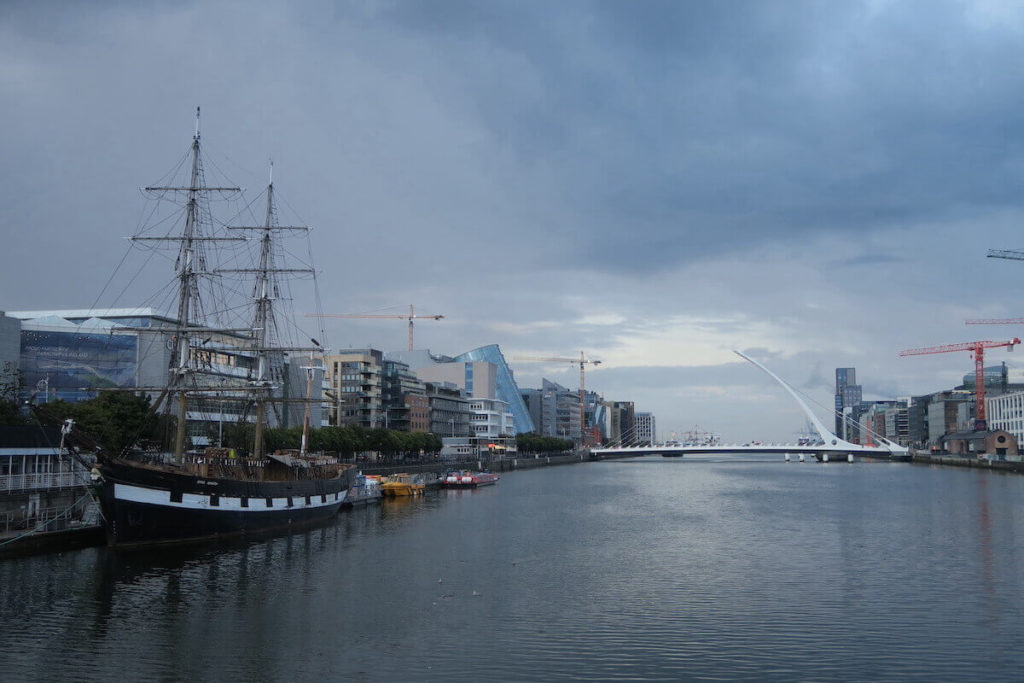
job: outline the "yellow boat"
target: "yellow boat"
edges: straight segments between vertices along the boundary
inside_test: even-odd
[[[419,477],[415,477],[407,473],[399,473],[387,477],[380,487],[381,493],[386,497],[391,497],[412,496],[422,494],[426,486]]]

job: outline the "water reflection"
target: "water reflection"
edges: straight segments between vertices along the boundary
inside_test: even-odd
[[[337,680],[349,678],[436,680],[600,679],[897,680],[904,678],[1015,680],[1024,648],[1018,616],[1024,606],[1016,526],[1024,516],[1024,478],[900,465],[846,466],[753,461],[708,462],[652,458],[517,472],[480,491],[439,491],[342,513],[333,524],[291,536],[144,552],[85,551],[0,563],[0,668],[10,680],[142,678],[164,680]],[[484,653],[466,667],[466,653]]]

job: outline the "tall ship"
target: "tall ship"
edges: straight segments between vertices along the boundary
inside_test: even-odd
[[[99,502],[108,544],[127,547],[199,541],[226,536],[284,532],[326,521],[342,507],[355,478],[355,468],[334,455],[309,452],[310,416],[315,375],[323,369],[313,361],[323,350],[314,338],[297,344],[293,332],[284,333],[286,321],[294,319],[286,304],[291,295],[287,278],[315,277],[312,268],[288,268],[284,262],[290,251],[280,245],[286,237],[309,229],[278,224],[271,167],[262,225],[215,224],[209,201],[218,194],[241,194],[240,188],[207,185],[200,151],[199,108],[190,151],[178,168],[185,182],[144,188],[147,193],[178,206],[175,228],[143,226],[132,242],[156,253],[162,248],[173,255],[174,284],[169,287],[178,310],[173,322],[158,328],[138,327],[140,348],[155,349],[165,360],[162,382],[132,388],[151,397],[153,412],[161,412],[169,433],[163,444],[148,447],[140,441],[120,454],[99,452],[92,473],[94,495]],[[300,448],[271,450],[267,443],[267,426],[293,426],[303,415]],[[228,425],[230,433],[240,435],[227,448],[223,442],[225,403],[234,407],[237,419]],[[229,276],[242,285],[233,288],[224,284]]]

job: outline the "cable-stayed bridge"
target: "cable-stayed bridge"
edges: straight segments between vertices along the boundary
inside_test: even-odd
[[[712,445],[680,444],[590,449],[593,455],[609,457],[629,455],[661,454],[669,457],[690,454],[729,454],[774,453],[794,455],[800,458],[810,455],[824,461],[835,460],[851,460],[856,456],[899,458],[909,457],[909,449],[876,435],[872,437],[880,443],[870,446],[851,443],[836,435],[823,424],[793,388],[763,365],[738,351],[733,351],[739,356],[760,368],[784,388],[798,404],[820,436],[820,442],[805,444],[769,444],[751,443],[740,445]]]
[[[727,454],[731,455],[754,454],[781,454],[801,459],[810,456],[826,462],[831,461],[835,462],[849,460],[851,456],[864,456],[894,458],[910,457],[907,449],[893,451],[888,446],[870,447],[856,444],[840,445],[849,443],[841,440],[834,446],[823,443],[811,444],[758,444],[714,445],[666,444],[647,446],[633,446],[591,449],[593,455],[601,457],[611,457],[631,455],[662,455],[668,457],[697,454]]]

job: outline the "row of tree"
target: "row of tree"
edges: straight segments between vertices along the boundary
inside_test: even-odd
[[[334,452],[348,458],[363,452],[374,451],[390,457],[409,456],[438,453],[442,447],[441,439],[434,434],[406,432],[382,429],[368,429],[355,425],[339,427],[323,427],[310,430],[307,450],[315,452]],[[302,431],[300,427],[290,428],[272,428],[264,431],[265,447],[268,451],[300,448]],[[244,423],[237,423],[224,427],[224,446],[244,450],[250,448],[253,441],[253,425]]]
[[[516,439],[518,451],[522,453],[546,453],[568,451],[574,449],[574,443],[570,440],[538,435],[532,432],[517,435]]]
[[[41,418],[26,416],[12,396],[0,396],[0,424],[26,424],[40,420],[56,425],[69,418],[75,421],[77,428],[106,451],[116,454],[134,446],[151,447],[165,447],[170,443],[174,422],[174,418],[152,412],[149,398],[125,392],[103,392],[96,399],[80,402],[53,401],[39,407]],[[374,451],[390,457],[405,456],[439,452],[442,446],[441,439],[433,433],[404,432],[382,429],[368,429],[358,426],[313,428],[310,432],[308,450],[340,453],[344,457],[351,457],[361,452]],[[574,446],[573,441],[529,433],[516,435],[517,447],[520,453],[546,453],[571,450]],[[273,428],[265,431],[266,450],[299,449],[301,444],[301,428]],[[224,446],[249,451],[253,442],[253,425],[246,423],[234,423],[223,427]]]
[[[87,440],[110,453],[119,453],[133,446],[167,448],[171,442],[174,429],[174,418],[152,412],[148,397],[124,392],[103,392],[98,398],[80,402],[55,401],[39,406],[37,416],[26,416],[12,399],[0,399],[0,424],[30,424],[39,421],[57,425],[70,418],[76,422],[76,432],[87,436]],[[442,448],[441,440],[435,434],[402,432],[382,429],[367,429],[358,426],[326,427],[310,430],[308,451],[336,452],[345,457],[368,451],[375,451],[391,457],[436,453]],[[269,451],[301,448],[302,428],[269,428],[264,432],[265,448]],[[252,448],[255,427],[248,423],[224,424],[223,433],[225,447],[247,450]]]

